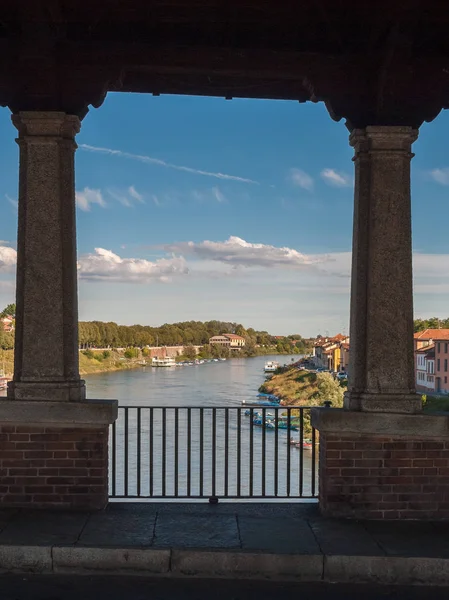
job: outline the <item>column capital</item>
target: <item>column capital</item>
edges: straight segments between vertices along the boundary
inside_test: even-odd
[[[417,129],[407,126],[369,126],[363,129],[354,129],[349,136],[350,145],[355,148],[356,152],[380,151],[389,152],[396,152],[401,151],[410,153],[411,146],[418,137],[419,133]]]
[[[53,137],[73,140],[80,129],[80,119],[75,115],[70,115],[60,111],[24,111],[12,115],[12,121],[19,133],[19,139],[27,137]]]

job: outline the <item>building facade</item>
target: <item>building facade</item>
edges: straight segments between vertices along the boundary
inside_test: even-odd
[[[440,394],[449,394],[449,330],[447,334],[440,334],[436,340],[435,338],[435,393]]]
[[[430,345],[422,347],[415,352],[415,369],[416,389],[418,392],[429,393],[433,393],[435,390],[435,344],[430,344]]]
[[[232,349],[242,349],[245,345],[245,338],[241,336],[234,334],[221,334],[223,335],[214,336],[209,339],[209,345],[218,345]]]

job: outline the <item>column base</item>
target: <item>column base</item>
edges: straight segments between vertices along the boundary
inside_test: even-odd
[[[365,414],[337,409],[312,409],[312,424],[319,432],[320,443],[319,458],[319,495],[320,509],[323,516],[358,519],[388,519],[449,520],[449,417],[445,415],[413,415]]]
[[[90,401],[82,403],[40,402],[26,402],[2,400],[0,404],[0,507],[24,507],[36,509],[55,509],[100,510],[108,503],[108,443],[109,425],[117,418],[117,401]]]
[[[86,396],[85,380],[76,380],[74,381],[52,382],[19,382],[13,381],[8,383],[8,389],[7,394],[9,399],[23,401],[32,401],[81,402],[85,400]]]
[[[388,394],[346,392],[344,396],[344,409],[350,411],[355,411],[379,413],[416,414],[422,412],[422,401],[420,396],[416,394]]]

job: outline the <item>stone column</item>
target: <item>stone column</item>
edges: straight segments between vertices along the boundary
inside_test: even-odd
[[[350,337],[350,374],[349,389],[345,398],[345,409],[372,412],[415,413],[421,411],[421,402],[414,389],[412,263],[410,181],[411,145],[418,135],[417,131],[409,127],[377,126],[351,132],[350,141],[355,150],[355,188]]]
[[[15,363],[14,381],[8,386],[8,397],[15,400],[60,401],[82,401],[85,397],[85,384],[79,377],[75,197],[74,166],[75,136],[81,126],[78,117],[61,112],[33,112],[15,114],[12,119],[19,132],[18,142],[20,150],[18,238]]]

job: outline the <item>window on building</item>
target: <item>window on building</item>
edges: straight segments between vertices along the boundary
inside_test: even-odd
[[[446,354],[448,351],[448,343],[445,343],[445,350],[444,350]]]
[[[447,372],[448,368],[448,359],[445,359],[444,362],[444,371]]]
[[[437,371],[440,371],[440,359],[437,359]]]
[[[440,343],[438,343],[437,346],[438,353],[440,353]]]
[[[447,376],[445,376],[444,379],[444,383],[447,384]]]

